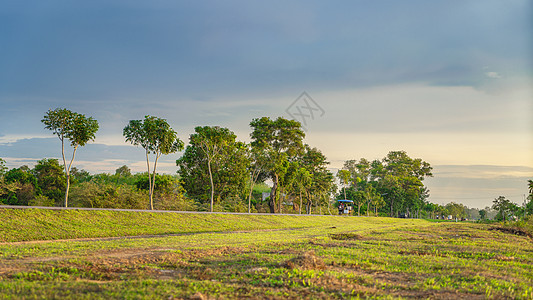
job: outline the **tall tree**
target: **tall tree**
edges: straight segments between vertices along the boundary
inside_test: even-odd
[[[214,210],[215,199],[225,199],[229,197],[239,197],[245,194],[249,162],[247,156],[247,149],[244,143],[236,141],[236,135],[228,129],[217,126],[195,127],[195,133],[190,135],[190,142],[185,151],[182,157],[175,162],[179,167],[178,171],[182,179],[187,195],[203,203],[209,202],[210,212]]]
[[[259,149],[254,148],[249,145],[247,151],[248,158],[249,162],[249,166],[248,166],[250,177],[250,183],[248,199],[248,213],[251,213],[251,203],[252,195],[255,184],[259,181],[263,181],[266,174],[266,161],[265,157],[266,157],[265,153]]]
[[[143,147],[145,149],[147,166],[149,179],[149,193],[150,209],[153,210],[153,197],[155,186],[155,181],[157,162],[161,155],[167,155],[182,150],[184,145],[182,141],[177,137],[177,133],[170,126],[165,119],[152,116],[145,116],[145,120],[130,120],[128,125],[123,130],[123,134],[127,141],[128,141],[134,145]],[[154,153],[155,157],[153,169],[153,174],[151,174],[150,169],[149,155]]]
[[[343,169],[342,169],[337,172],[337,177],[339,180],[343,188],[344,195],[344,199],[348,199],[346,197],[346,187],[350,181],[350,175],[351,177],[350,171]]]
[[[307,200],[306,211],[309,215],[311,212],[311,208],[313,205],[313,199],[317,200],[322,199],[324,195],[328,194],[332,189],[334,185],[334,175],[326,169],[329,164],[324,154],[316,148],[312,148],[305,144],[305,151],[301,159],[301,165],[310,173],[310,180],[308,181],[307,196],[308,194]]]
[[[65,170],[66,180],[66,186],[64,206],[68,208],[68,197],[70,185],[70,171],[75,157],[76,151],[79,146],[83,146],[88,142],[95,139],[95,135],[99,128],[98,122],[91,117],[87,118],[85,115],[70,111],[71,110],[60,108],[53,110],[49,110],[41,121],[45,125],[45,129],[51,130],[61,140],[63,164]],[[73,148],[72,156],[68,165],[67,165],[65,153],[65,140],[68,140]]]
[[[492,209],[494,209],[499,212],[496,216],[496,219],[499,220],[507,221],[512,214],[516,212],[518,208],[516,204],[507,199],[503,196],[499,196],[498,198],[494,199],[492,207]]]
[[[271,213],[275,213],[276,209],[276,203],[279,198],[279,187],[280,177],[286,170],[287,166],[287,161],[294,161],[303,152],[303,140],[305,134],[301,127],[301,125],[298,121],[290,120],[280,117],[275,120],[265,117],[253,119],[250,124],[253,130],[251,134],[251,146],[266,153],[266,167],[273,184],[271,191],[269,203],[269,208]]]

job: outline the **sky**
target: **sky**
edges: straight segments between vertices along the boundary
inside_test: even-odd
[[[41,120],[48,109],[66,108],[97,119],[100,127],[95,141],[77,151],[74,166],[95,173],[110,172],[125,164],[138,173],[145,170],[144,151],[125,142],[121,132],[129,121],[151,115],[166,119],[186,143],[195,126],[216,125],[226,127],[235,132],[240,140],[249,142],[250,120],[264,116],[291,118],[302,122],[306,131],[306,143],[321,150],[328,157],[333,173],[348,159],[381,159],[390,151],[405,150],[412,158],[421,158],[433,166],[434,177],[426,180],[432,202],[442,204],[454,201],[472,207],[485,208],[500,194],[521,205],[527,192],[527,180],[533,178],[533,2],[528,0],[502,1],[493,0],[383,1],[163,1],[66,1],[62,0],[32,1],[4,0],[0,4],[0,155],[10,168],[34,164],[41,158],[61,158],[60,141],[49,131],[45,130]],[[178,171],[174,161],[182,154],[176,153],[162,158],[159,170],[170,174]]]

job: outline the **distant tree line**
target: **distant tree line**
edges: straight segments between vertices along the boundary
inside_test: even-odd
[[[382,214],[394,217],[420,217],[422,212],[425,208],[430,191],[423,184],[424,179],[432,176],[430,164],[418,158],[413,159],[404,151],[391,151],[381,160],[370,161],[364,158],[345,161],[343,168],[336,173],[342,186],[342,192],[337,195],[337,199],[343,198],[354,201],[358,216],[366,210],[366,215],[375,214]]]
[[[345,199],[354,201],[354,214],[417,218],[443,218],[451,215],[457,218],[482,219],[492,217],[503,220],[531,214],[533,209],[530,179],[528,203],[519,206],[502,197],[495,199],[492,207],[481,210],[471,209],[453,202],[443,206],[428,202],[429,191],[423,183],[424,179],[432,176],[430,164],[419,158],[412,158],[404,151],[391,151],[381,160],[370,161],[364,158],[346,161],[336,175],[340,188],[335,183],[335,176],[327,168],[329,163],[321,151],[304,143],[305,134],[299,122],[282,118],[272,119],[265,117],[251,120],[251,143],[240,142],[230,129],[217,126],[198,126],[189,137],[189,143],[186,149],[176,133],[164,119],[148,116],[141,120],[131,120],[122,132],[127,142],[144,148],[148,172],[133,174],[127,166],[120,167],[112,174],[90,174],[73,166],[76,150],[95,138],[99,123],[92,118],[64,109],[49,110],[41,122],[61,140],[62,164],[56,159],[41,159],[32,170],[27,165],[9,170],[5,165],[5,161],[0,158],[0,204],[15,205],[184,210],[286,213],[333,213],[337,205],[336,199]],[[182,150],[184,154],[176,161],[177,175],[165,175],[156,173],[159,157]],[[65,142],[69,142],[73,150],[71,159],[65,156]]]

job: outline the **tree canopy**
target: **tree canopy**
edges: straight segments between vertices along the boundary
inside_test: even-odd
[[[64,202],[64,206],[68,208],[68,198],[70,183],[70,171],[75,157],[76,151],[79,146],[83,146],[88,142],[95,139],[95,135],[99,128],[98,122],[93,118],[62,108],[58,108],[54,110],[49,110],[41,121],[45,125],[45,129],[51,130],[60,139],[62,147],[62,155],[64,168],[66,176],[66,188]],[[72,157],[67,167],[64,144],[67,139],[73,148]]]
[[[181,158],[175,162],[179,168],[178,172],[184,182],[184,186],[189,196],[199,200],[203,203],[209,202],[209,210],[212,211],[216,200],[226,199],[229,197],[239,197],[243,196],[246,189],[246,184],[248,171],[247,170],[249,163],[247,156],[247,149],[245,144],[236,140],[236,135],[228,129],[216,126],[195,127],[195,133],[190,135],[190,142]]]
[[[279,189],[280,177],[285,175],[290,162],[296,160],[298,156],[302,154],[304,150],[303,138],[305,134],[301,127],[301,125],[298,121],[290,120],[280,117],[275,120],[265,117],[257,119],[253,119],[250,125],[253,131],[250,135],[252,140],[251,147],[265,154],[264,157],[266,163],[265,167],[273,183],[269,201],[269,208],[271,213],[276,212],[276,204],[279,200]]]
[[[137,146],[140,146],[145,149],[147,166],[149,179],[149,206],[152,211],[153,209],[153,195],[155,184],[155,178],[158,159],[164,154],[166,155],[172,153],[183,150],[184,143],[177,137],[177,133],[172,129],[165,119],[152,116],[145,116],[145,120],[130,120],[128,125],[123,130],[123,135],[127,141]],[[151,174],[150,169],[149,154],[155,154],[155,159],[153,169],[153,174]]]

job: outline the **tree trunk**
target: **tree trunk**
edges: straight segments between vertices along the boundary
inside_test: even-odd
[[[345,189],[346,187],[345,186],[343,187],[344,193],[344,199],[346,200],[347,199],[346,196],[346,190]]]
[[[307,202],[306,206],[306,210],[307,214],[311,214],[312,204],[312,202],[310,196],[308,192],[306,192]]]
[[[160,153],[156,153],[156,157],[155,159],[153,173],[151,186],[150,203],[151,210],[155,209],[154,208],[153,203],[153,197],[155,189],[156,174],[156,170],[158,159],[159,158],[161,154]]]
[[[67,182],[65,194],[64,205],[66,207],[68,207],[68,197],[70,185],[70,176],[67,172],[66,179]]]
[[[280,197],[279,195],[278,207],[278,211],[281,215],[282,211],[282,202],[284,201],[283,188],[280,187],[279,189]]]
[[[302,212],[301,210],[303,203],[301,190],[299,193],[300,202],[299,213],[300,215]]]
[[[209,155],[207,155],[208,157],[207,161],[208,163],[208,168],[210,179],[211,189],[210,206],[210,212],[213,212],[214,196],[214,185],[211,168],[210,160]]]
[[[250,190],[248,200],[248,213],[251,213],[251,199],[253,190],[254,182],[253,177],[253,173],[252,175],[250,187]]]
[[[70,170],[72,166],[75,156],[76,151],[78,146],[75,146],[73,152],[72,158],[67,168],[64,151],[64,147],[63,140],[62,141],[62,153],[65,169],[67,185],[66,187],[64,205],[66,207],[68,207],[68,199],[70,184]]]
[[[64,206],[67,207],[68,205],[68,200],[69,182],[69,173],[67,167],[65,156],[64,145],[64,139],[62,135],[60,138],[60,139],[62,143],[62,155],[64,166],[67,183],[66,192],[65,190]]]
[[[150,170],[149,159],[149,152],[150,151],[146,150],[146,157],[147,165],[149,180],[149,198],[150,210],[153,210],[153,203],[152,199],[153,195],[152,190],[152,179]]]
[[[271,190],[269,203],[268,201],[270,213],[275,213],[275,203],[277,191],[278,180],[278,176],[276,173],[273,178],[273,186]]]

